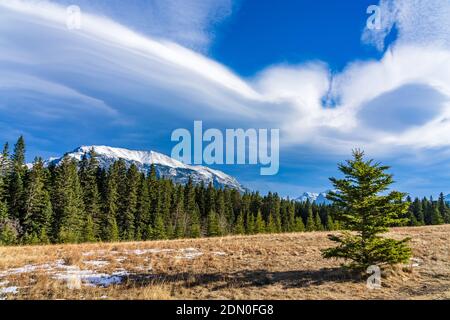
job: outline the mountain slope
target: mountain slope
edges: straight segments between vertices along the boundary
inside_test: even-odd
[[[129,167],[132,163],[138,167],[140,171],[149,173],[152,163],[155,167],[157,176],[173,180],[174,182],[183,184],[187,183],[190,176],[194,183],[199,183],[203,182],[207,185],[211,182],[216,187],[226,187],[236,189],[242,192],[246,190],[236,179],[220,171],[211,169],[204,166],[195,166],[187,165],[170,157],[163,154],[152,151],[140,151],[117,148],[106,146],[82,146],[66,154],[74,159],[81,160],[84,154],[93,149],[98,156],[98,160],[102,168],[108,168],[111,164],[120,159],[124,160]],[[57,164],[63,159],[61,158],[51,158],[46,163]]]

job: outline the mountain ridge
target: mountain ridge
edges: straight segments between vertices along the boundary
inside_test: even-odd
[[[96,154],[101,168],[107,169],[112,163],[121,159],[129,166],[134,163],[141,172],[149,173],[152,163],[155,167],[157,177],[170,179],[176,183],[186,184],[190,177],[194,183],[199,183],[204,182],[207,186],[210,182],[216,187],[226,187],[236,189],[243,192],[247,189],[239,183],[237,179],[221,171],[204,166],[198,166],[188,165],[181,162],[166,155],[152,150],[146,151],[112,147],[104,145],[84,145],[77,148],[61,157],[52,157],[45,161],[46,165],[54,164],[58,165],[65,155],[80,161],[84,154],[88,154],[92,149]]]

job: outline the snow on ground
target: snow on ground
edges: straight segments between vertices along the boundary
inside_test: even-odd
[[[100,260],[89,260],[87,261],[83,261],[84,264],[93,265],[91,266],[98,267],[103,267],[108,265],[109,263],[108,261]]]
[[[5,299],[5,294],[17,294],[20,288],[10,284],[6,277],[41,272],[48,274],[51,278],[64,281],[70,289],[80,289],[83,285],[87,286],[106,287],[121,283],[133,273],[122,268],[116,269],[113,273],[100,272],[95,270],[110,265],[109,261],[98,259],[94,260],[93,257],[105,257],[109,254],[121,254],[114,260],[120,263],[126,260],[132,255],[139,256],[150,254],[167,253],[174,253],[173,258],[178,259],[187,259],[192,260],[205,254],[196,248],[186,248],[177,250],[173,249],[138,249],[119,251],[96,250],[81,253],[87,259],[81,262],[86,266],[82,268],[74,265],[67,265],[63,259],[43,264],[29,264],[19,267],[0,271],[0,299]],[[133,266],[135,270],[144,271],[148,272],[152,270],[151,265],[146,265],[152,258],[146,256],[144,260],[145,264]],[[226,252],[211,252],[210,254],[217,256],[226,256]],[[90,256],[92,260],[88,260]]]
[[[69,288],[76,289],[81,288],[81,283],[89,286],[95,286],[108,287],[108,286],[121,283],[129,274],[128,272],[124,271],[113,272],[112,274],[98,273],[92,270],[88,270],[72,269],[65,272],[55,274],[53,278],[56,279],[65,281],[68,284]]]
[[[180,259],[194,259],[204,254],[198,250],[194,248],[185,248],[187,249],[182,249],[180,250],[183,255],[182,256],[178,256],[175,258]]]

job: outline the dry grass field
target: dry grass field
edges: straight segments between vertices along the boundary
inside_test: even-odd
[[[339,268],[340,262],[322,259],[320,250],[333,244],[327,239],[328,232],[228,237],[208,239],[122,243],[12,247],[0,247],[0,299],[450,299],[450,225],[442,226],[392,229],[389,235],[396,238],[411,237],[414,257],[408,265],[401,266],[385,271],[381,289],[367,289],[364,279],[350,275]]]

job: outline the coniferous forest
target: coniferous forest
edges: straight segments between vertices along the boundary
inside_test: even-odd
[[[256,192],[243,194],[236,190],[228,189],[216,189],[211,185],[188,183],[184,185],[175,184],[170,180],[157,178],[154,168],[147,174],[141,172],[133,165],[127,167],[124,161],[119,160],[106,169],[100,168],[94,152],[85,155],[80,162],[66,156],[59,165],[45,165],[43,159],[37,157],[30,169],[25,162],[25,140],[20,136],[12,151],[6,143],[0,158],[0,241],[1,245],[125,241],[209,237],[225,235],[335,230],[346,228],[332,219],[337,209],[334,205],[319,205],[280,198],[276,192],[263,196]],[[410,203],[406,219],[409,226],[432,225],[450,223],[450,209],[442,193],[438,199],[404,199]]]

